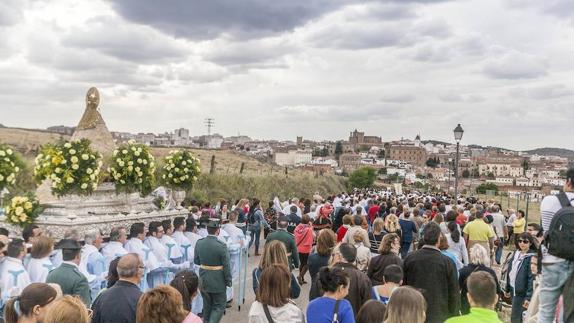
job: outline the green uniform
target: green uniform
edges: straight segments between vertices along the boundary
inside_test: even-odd
[[[91,303],[91,294],[89,285],[87,279],[79,270],[76,266],[65,263],[64,262],[61,266],[51,271],[47,276],[46,283],[55,283],[60,286],[64,295],[75,295],[79,296],[85,305],[89,307]]]
[[[299,258],[297,248],[295,241],[294,236],[285,230],[280,229],[271,233],[267,236],[266,243],[275,240],[281,241],[285,245],[288,255],[291,266],[292,264],[295,268],[299,268],[300,263],[299,262]]]
[[[229,253],[226,245],[215,236],[211,235],[197,241],[194,254],[194,263],[200,266],[199,274],[200,282],[200,289],[203,300],[203,322],[209,323],[216,322],[220,322],[226,307],[226,287],[232,287],[232,277],[231,273]]]

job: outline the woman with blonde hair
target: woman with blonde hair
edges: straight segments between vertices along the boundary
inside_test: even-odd
[[[279,240],[275,240],[265,244],[264,250],[260,260],[259,266],[253,270],[252,274],[253,280],[253,287],[254,293],[257,293],[259,285],[260,277],[263,271],[264,270],[274,264],[278,264],[284,266],[290,272],[289,262],[286,249],[283,243]],[[291,298],[295,299],[299,297],[300,291],[300,287],[295,277],[291,272]]]
[[[53,302],[49,308],[44,318],[44,323],[90,323],[91,319],[91,309],[89,312],[88,310],[80,298],[68,295],[66,295],[61,298]]]
[[[181,294],[173,287],[166,285],[161,285],[148,291],[142,295],[137,305],[136,320],[139,323],[183,323],[186,318],[187,312],[184,308]]]
[[[385,222],[384,228],[387,233],[394,233],[398,235],[399,237],[401,236],[401,232],[400,225],[398,217],[394,214],[391,214],[386,217]]]
[[[422,294],[415,289],[409,286],[403,286],[394,290],[387,307],[385,323],[421,323],[425,322],[426,316],[426,302]]]

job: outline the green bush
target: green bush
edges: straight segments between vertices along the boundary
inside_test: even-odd
[[[372,187],[376,179],[376,170],[370,167],[362,167],[352,172],[349,178],[349,189],[356,188],[367,188]]]
[[[476,192],[479,194],[486,194],[486,191],[495,191],[496,194],[498,194],[499,190],[498,186],[496,184],[492,183],[483,183],[476,188]]]

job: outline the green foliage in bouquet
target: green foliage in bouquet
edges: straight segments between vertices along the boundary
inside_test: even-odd
[[[90,141],[86,139],[82,139],[78,141],[64,142],[56,144],[49,144],[42,146],[41,152],[36,158],[34,173],[35,180],[39,184],[48,179],[52,181],[52,193],[58,196],[62,196],[71,194],[84,195],[89,195],[97,188],[100,176],[100,170],[102,166],[101,154],[93,150],[90,146]]]

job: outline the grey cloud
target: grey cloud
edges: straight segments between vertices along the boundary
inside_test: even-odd
[[[570,19],[574,17],[574,2],[570,0],[546,0],[542,1],[536,0],[506,0],[507,7],[518,9],[522,9],[530,7],[534,8],[545,14],[552,15],[557,17],[566,18]]]
[[[22,11],[22,7],[24,0],[2,0],[0,3],[0,27],[10,26],[15,24],[21,20],[23,16]]]
[[[267,38],[268,39],[253,40],[241,42],[216,42],[211,49],[204,53],[204,59],[223,66],[244,65],[260,65],[270,63],[275,64],[276,59],[295,51],[296,47],[283,40]]]
[[[93,49],[102,53],[125,61],[146,63],[162,61],[184,60],[188,53],[186,48],[171,38],[162,34],[151,28],[127,24],[123,24],[116,19],[112,19],[101,17],[89,22],[84,30],[74,30],[62,40],[63,45],[76,48],[87,49]]]
[[[303,0],[281,1],[253,0],[236,1],[216,0],[205,1],[197,0],[174,0],[167,3],[150,0],[108,0],[119,14],[131,21],[144,24],[148,24],[171,35],[193,39],[211,39],[226,34],[241,38],[255,38],[282,33],[303,24],[312,19],[339,7],[344,2],[340,0]]]
[[[567,87],[562,84],[553,84],[547,85],[534,87],[524,88],[523,87],[511,89],[509,94],[514,97],[538,100],[547,100],[560,98],[574,95],[574,89]]]
[[[382,97],[381,101],[385,102],[398,103],[405,103],[414,101],[417,98],[413,95],[404,93],[406,94],[392,94],[386,95]]]
[[[442,62],[447,61],[451,58],[452,54],[451,53],[452,49],[445,45],[435,44],[431,43],[427,43],[416,47],[410,55],[410,58],[417,61],[426,62]]]
[[[439,95],[439,99],[444,102],[453,103],[479,103],[485,101],[485,99],[483,96],[475,94],[470,94],[458,93],[452,90],[445,93]]]
[[[357,24],[347,25],[332,25],[311,34],[308,39],[311,44],[316,47],[348,49],[367,49],[385,47],[402,46],[411,45],[414,41],[408,34],[404,27],[399,24],[387,24],[386,23],[373,25],[361,25]]]
[[[492,78],[499,79],[526,79],[537,78],[546,75],[547,66],[543,60],[533,55],[513,51],[500,54],[495,53],[496,57],[490,58],[485,64],[483,68],[483,73]]]
[[[380,102],[375,102],[357,106],[335,105],[299,105],[283,106],[275,109],[275,113],[269,117],[285,121],[329,122],[334,121],[355,122],[360,121],[362,122],[367,120],[374,121],[382,119],[389,119],[398,118],[401,114],[402,110],[399,105],[391,104],[387,104]]]

